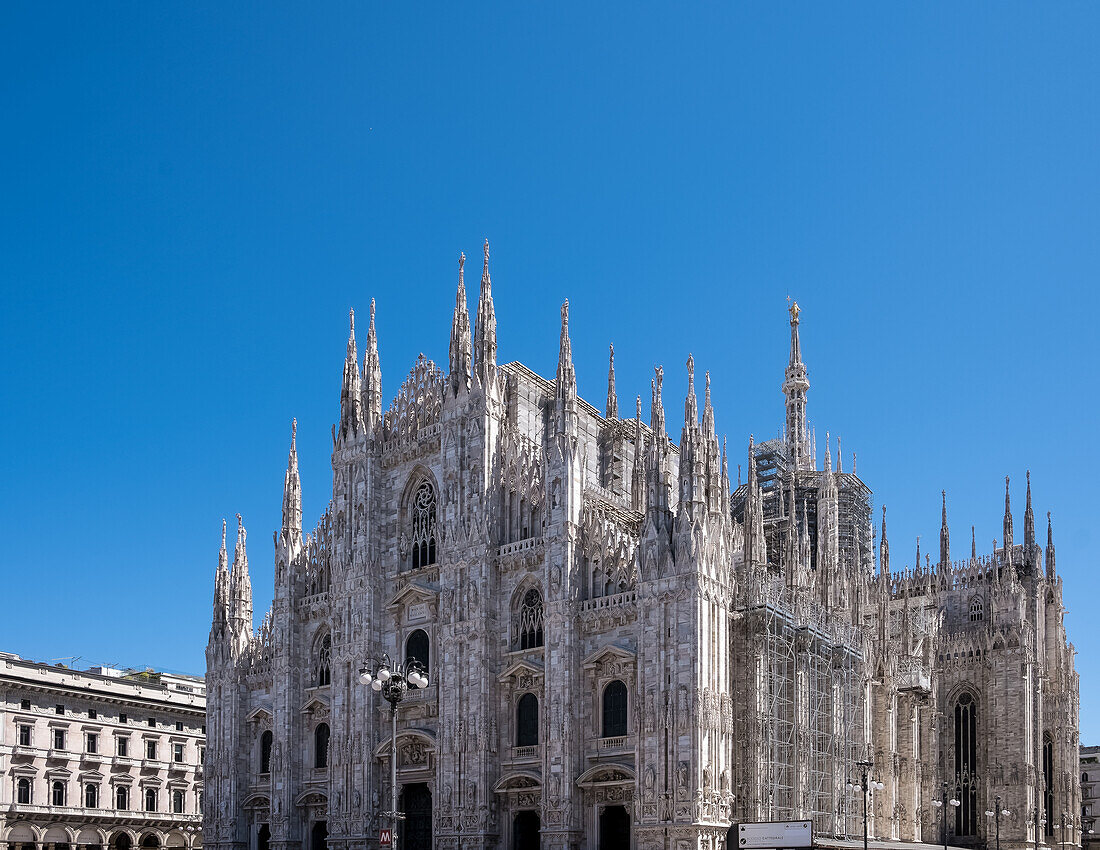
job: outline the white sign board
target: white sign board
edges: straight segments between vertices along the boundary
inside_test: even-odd
[[[738,850],[762,850],[762,848],[810,848],[812,844],[812,820],[802,821],[750,823],[738,824]]]

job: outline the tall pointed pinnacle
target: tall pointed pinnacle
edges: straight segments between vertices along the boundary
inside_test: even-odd
[[[807,376],[806,368],[802,361],[799,334],[799,319],[800,309],[796,301],[789,306],[791,337],[790,360],[785,372],[785,378],[782,389],[786,399],[786,441],[794,469],[809,468],[812,464],[807,444],[806,417],[806,395],[810,385]]]
[[[1005,478],[1006,485],[1005,496],[1005,510],[1003,524],[1003,543],[1004,559],[1006,563],[1011,563],[1012,559],[1013,537],[1013,522],[1010,504],[1009,484],[1010,480],[1008,475]]]
[[[252,601],[252,591],[246,549],[246,533],[241,515],[237,514],[238,531],[232,571],[230,579],[230,622],[239,638],[251,635],[253,610]]]
[[[663,367],[655,365],[655,376],[651,383],[652,398],[651,403],[651,416],[650,427],[653,434],[654,440],[660,440],[666,436],[665,419],[662,397]]]
[[[372,297],[370,305],[370,315],[363,367],[363,403],[364,415],[368,431],[373,433],[381,424],[382,416],[382,396],[380,363],[375,322],[375,301]]]
[[[1055,550],[1052,527],[1051,513],[1047,511],[1048,526],[1046,556],[1046,571],[1048,580],[1054,581],[1056,571],[1055,560]]]
[[[364,428],[361,387],[355,335],[354,309],[350,313],[350,329],[341,394],[341,417],[339,435],[342,440],[349,440],[362,433]]]
[[[888,576],[890,571],[889,560],[889,546],[887,534],[886,515],[886,506],[882,505],[882,521],[880,541],[880,573],[884,575]]]
[[[836,471],[839,473],[843,471],[842,466],[842,460],[841,439],[838,434],[837,445],[837,456]]]
[[[824,459],[824,464],[823,468],[824,472],[828,473],[832,471],[832,467],[831,454],[829,444],[829,432],[827,432],[825,446],[826,444],[826,449]]]
[[[914,566],[914,570],[919,571],[921,562],[920,557],[920,535],[917,535],[916,542],[916,552]]]
[[[694,381],[694,362],[693,357],[690,353],[687,361],[688,381],[688,388],[687,395],[685,399],[685,427],[690,427],[698,423],[698,417],[697,402]]]
[[[614,357],[614,348],[611,344],[609,347],[609,362],[607,398],[605,412],[605,418],[609,420],[618,418],[617,399],[615,380]]]
[[[483,386],[487,387],[495,377],[497,365],[497,344],[495,311],[492,296],[489,269],[489,244],[487,238],[484,243],[484,261],[475,327],[474,348],[476,370]]]
[[[704,434],[711,436],[715,435],[715,430],[714,413],[711,396],[711,384],[710,373],[709,370],[705,372],[705,391],[703,421],[703,428]]]
[[[302,504],[301,485],[298,466],[298,458],[296,448],[296,418],[292,422],[292,436],[288,459],[288,466],[284,480],[284,492],[282,512],[282,540],[285,545],[300,547],[302,535]]]
[[[576,377],[572,359],[569,331],[569,303],[567,299],[561,306],[561,330],[559,356],[559,361],[556,375],[557,395],[559,399],[568,400],[576,398]]]
[[[946,490],[941,490],[942,503],[941,518],[940,543],[940,566],[946,568],[950,562],[950,556],[949,552],[950,546],[946,507]]]
[[[634,443],[634,457],[631,486],[631,498],[632,508],[636,511],[645,511],[645,468],[644,464],[645,446],[641,420],[641,399],[639,394],[636,398],[635,432]]]
[[[722,515],[728,519],[730,514],[730,483],[728,462],[727,445],[725,434],[723,437],[721,459],[721,497],[720,506]]]
[[[1025,549],[1026,557],[1029,563],[1036,545],[1035,527],[1030,482],[1030,471],[1026,471],[1027,485],[1026,491],[1025,524]]]
[[[216,570],[212,622],[208,645],[208,658],[211,657],[211,649],[218,638],[223,635],[228,623],[230,614],[229,603],[229,589],[230,577],[226,545],[226,524],[223,518],[222,537],[218,566]]]
[[[977,561],[976,540],[976,534],[975,527],[976,526],[972,525],[972,538],[971,561]]]
[[[450,379],[452,391],[456,393],[462,388],[468,388],[471,375],[472,348],[469,316],[467,306],[463,272],[465,255],[460,253],[459,268],[459,277],[453,318],[449,352]]]

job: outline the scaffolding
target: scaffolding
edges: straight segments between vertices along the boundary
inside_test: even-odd
[[[741,715],[737,817],[741,821],[811,819],[818,834],[841,837],[851,830],[851,803],[844,791],[850,765],[863,755],[862,693],[858,673],[863,657],[860,634],[853,628],[827,621],[821,608],[789,591],[775,575],[749,586],[738,604],[734,651],[737,699],[746,709]]]

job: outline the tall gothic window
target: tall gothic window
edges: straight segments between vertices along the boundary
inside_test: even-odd
[[[954,710],[955,730],[955,765],[957,796],[961,804],[955,809],[956,826],[955,833],[959,836],[972,836],[977,834],[977,748],[976,744],[977,706],[971,694],[965,692],[957,699]]]
[[[609,683],[604,690],[602,704],[602,717],[603,737],[618,737],[627,735],[627,689],[625,683],[616,679]]]
[[[417,629],[410,634],[406,643],[406,658],[415,660],[421,664],[425,672],[429,669],[430,651],[429,639],[427,633],[421,629]]]
[[[530,588],[524,595],[516,623],[517,641],[520,649],[527,649],[543,645],[543,601],[540,591],[536,588]]]
[[[982,600],[979,598],[974,598],[971,602],[969,608],[969,618],[971,622],[981,622],[984,618],[984,610]]]
[[[261,736],[260,745],[260,768],[259,772],[267,775],[270,771],[270,766],[273,738],[273,734],[271,730],[265,730]]]
[[[326,723],[320,723],[315,730],[315,768],[327,768],[328,756],[330,732],[329,727]]]
[[[538,744],[538,698],[532,693],[526,693],[519,700],[517,706],[517,727],[516,746],[533,746]]]
[[[1043,809],[1046,819],[1045,834],[1051,837],[1054,833],[1054,786],[1053,741],[1049,732],[1045,732],[1043,736],[1042,764],[1044,784],[1043,793]]]
[[[412,536],[412,568],[418,568],[436,563],[436,498],[434,489],[429,481],[424,480],[418,486],[414,494],[410,512]]]
[[[328,686],[331,682],[331,634],[325,634],[318,646],[316,667],[317,675],[316,685],[320,686]]]

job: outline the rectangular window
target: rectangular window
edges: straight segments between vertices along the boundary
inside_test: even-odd
[[[128,738],[122,737],[118,737],[116,740],[116,752],[118,756],[126,757],[128,754]]]
[[[21,725],[19,728],[19,746],[31,746],[31,731],[32,727],[29,725]]]
[[[150,760],[155,760],[157,756],[157,746],[155,741],[146,741],[146,758]]]
[[[98,735],[94,733],[89,733],[87,736],[87,744],[86,749],[88,753],[98,753]]]
[[[147,723],[150,728],[156,728],[156,720],[157,719],[149,717]]]
[[[55,713],[58,715],[65,715],[65,710],[64,705],[58,703],[55,708]]]
[[[206,727],[204,723],[201,727],[201,732],[204,736],[206,733]]]
[[[198,765],[205,765],[205,748],[201,747],[198,750]]]
[[[88,710],[88,715],[89,719],[97,719],[97,710],[93,708]]]
[[[21,709],[28,712],[31,708],[31,701],[28,699],[21,699]]]
[[[65,750],[65,734],[64,730],[58,730],[53,731],[53,749],[58,750]]]
[[[173,746],[173,760],[177,763],[182,763],[184,760],[184,745],[181,743],[175,743]]]
[[[184,731],[184,723],[181,721],[177,721],[176,724],[176,730],[181,732]]]
[[[119,724],[126,724],[128,721],[128,717],[126,713],[120,713],[119,718]]]

